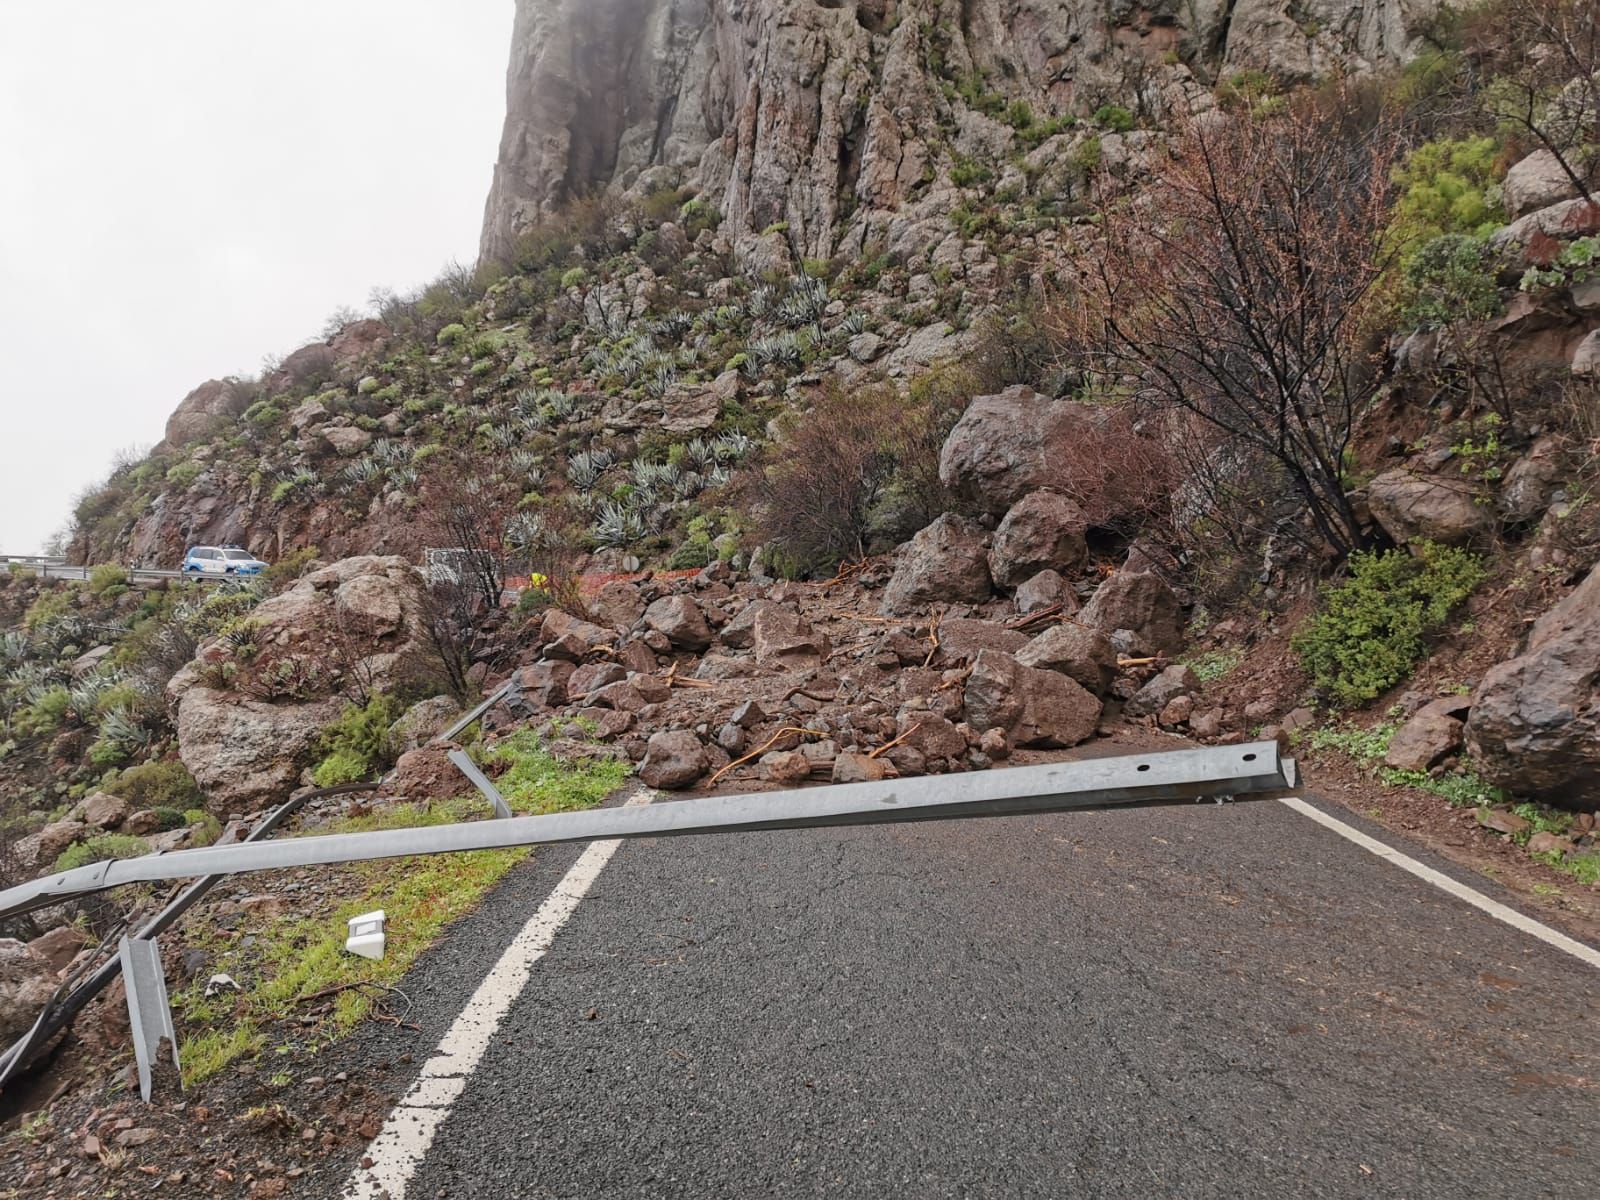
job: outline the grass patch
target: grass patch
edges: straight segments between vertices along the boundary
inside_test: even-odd
[[[1378,779],[1386,785],[1409,787],[1441,797],[1455,807],[1475,806],[1506,801],[1506,793],[1486,783],[1472,771],[1458,770],[1435,777],[1427,772],[1402,770],[1381,765],[1391,740],[1399,726],[1398,712],[1392,709],[1386,719],[1366,728],[1350,724],[1323,727],[1311,731],[1308,741],[1310,749],[1320,751],[1333,750],[1344,754],[1358,763],[1372,767]]]
[[[1217,649],[1199,654],[1189,659],[1186,664],[1202,683],[1210,683],[1223,678],[1237,668],[1244,658],[1243,650]]]
[[[205,998],[203,977],[173,997],[179,1017],[184,1083],[192,1087],[237,1060],[269,1049],[321,1045],[353,1029],[372,1012],[383,986],[394,986],[449,923],[474,908],[482,896],[530,853],[525,849],[506,849],[363,863],[341,868],[331,884],[352,896],[326,916],[278,918],[261,931],[248,951],[222,930],[211,936],[211,947],[218,952],[213,970],[225,970],[240,982],[244,991]],[[594,806],[624,782],[628,767],[610,760],[566,764],[550,755],[531,732],[522,730],[485,754],[487,762],[506,765],[498,786],[519,815],[568,811]],[[316,832],[352,832],[441,825],[483,815],[482,799],[474,795],[439,803],[396,806]],[[366,960],[343,952],[346,919],[381,907],[387,914],[387,947],[382,961]],[[307,998],[340,986],[329,1019],[309,1030],[295,1023]]]

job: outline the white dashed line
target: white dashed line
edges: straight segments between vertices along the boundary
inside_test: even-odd
[[[401,1099],[365,1153],[370,1165],[356,1168],[342,1193],[349,1200],[404,1200],[411,1179],[511,1007],[529,982],[533,967],[548,949],[621,843],[618,839],[591,843],[499,959],[458,1016],[406,1095]],[[649,803],[653,793],[643,792],[627,801],[629,806]]]
[[[1379,857],[1510,926],[1576,958],[1592,967],[1600,969],[1600,951],[1576,940],[1517,911],[1375,839],[1296,797],[1283,797],[1280,802]]]

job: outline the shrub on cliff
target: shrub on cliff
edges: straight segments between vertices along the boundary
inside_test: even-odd
[[[1321,609],[1293,640],[1293,647],[1318,688],[1343,707],[1369,702],[1405,678],[1427,649],[1427,636],[1442,626],[1454,608],[1469,596],[1486,575],[1478,557],[1464,550],[1419,541],[1414,555],[1403,550],[1351,555],[1349,579],[1325,592]]]

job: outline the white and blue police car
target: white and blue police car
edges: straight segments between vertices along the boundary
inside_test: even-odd
[[[269,565],[256,558],[246,550],[235,546],[196,546],[188,549],[183,560],[181,570],[187,574],[257,575]]]

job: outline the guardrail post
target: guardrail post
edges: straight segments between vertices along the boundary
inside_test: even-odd
[[[503,796],[494,785],[478,768],[464,751],[458,750],[447,751],[447,757],[474,785],[490,802],[497,818],[508,818],[512,816],[512,811]]]
[[[120,940],[120,953],[141,1097],[149,1103],[153,1087],[153,1066],[160,1054],[161,1041],[165,1039],[170,1046],[174,1069],[180,1070],[177,1042],[157,940],[125,937]]]

